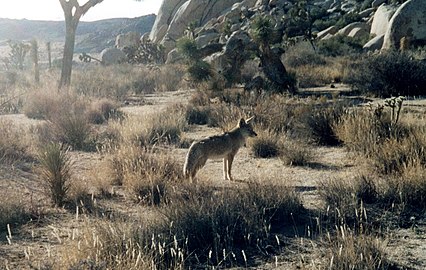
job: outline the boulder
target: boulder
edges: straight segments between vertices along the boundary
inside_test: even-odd
[[[321,39],[328,35],[328,34],[333,35],[337,33],[338,29],[336,26],[330,26],[330,27],[324,30],[317,33],[317,39]]]
[[[220,17],[222,15],[231,10],[231,8],[236,2],[232,0],[189,0],[185,1],[173,0],[165,0],[162,5],[151,33],[151,39],[155,42],[160,41],[165,47],[166,52],[170,51],[174,46],[173,42],[183,36],[185,30],[190,23],[196,21],[201,26],[205,25],[211,19]],[[253,0],[246,0],[242,2],[248,6],[253,6],[256,2]],[[239,9],[237,9],[234,15],[239,17]],[[167,29],[162,28],[162,25],[167,25]]]
[[[195,42],[198,48],[204,47],[205,46],[213,42],[218,42],[220,35],[219,33],[213,32],[209,32],[211,33],[206,33],[197,37],[195,40]]]
[[[380,6],[381,5],[387,1],[385,0],[374,0],[371,5],[373,7],[371,8],[376,8]]]
[[[152,29],[150,33],[150,38],[153,42],[157,43],[163,39],[167,32],[168,27],[173,18],[173,17],[180,6],[188,0],[164,0],[160,8]]]
[[[370,25],[369,27],[366,23],[360,22],[354,22],[350,24],[341,29],[336,33],[339,35],[341,35],[348,36],[351,31],[355,28],[360,28],[364,30],[369,32],[370,30]]]
[[[384,37],[384,35],[380,35],[375,37],[366,43],[363,47],[364,50],[367,51],[374,51],[379,50],[382,48]]]
[[[136,32],[129,32],[127,33],[118,35],[116,38],[115,47],[119,49],[122,49],[126,47],[137,46],[139,43],[141,38],[141,34]]]
[[[391,19],[396,10],[394,6],[382,4],[376,11],[373,16],[373,19],[370,32],[371,35],[379,36],[385,34],[387,30]]]
[[[100,56],[102,64],[106,65],[110,65],[119,64],[127,61],[127,57],[125,53],[119,49],[115,48],[106,48],[101,52]]]
[[[394,49],[400,47],[400,41],[403,37],[413,43],[425,43],[426,39],[426,0],[409,0],[400,6],[395,13],[389,23],[389,26],[386,32],[382,49]]]
[[[374,8],[369,8],[364,10],[360,12],[359,11],[359,16],[362,18],[370,17],[371,15],[375,10]]]
[[[184,58],[178,51],[176,48],[172,50],[167,54],[166,64],[171,64],[179,62],[183,60]]]
[[[369,32],[364,29],[365,28],[356,27],[355,28],[351,30],[351,31],[348,35],[348,37],[357,38],[357,39],[367,36],[368,38]]]

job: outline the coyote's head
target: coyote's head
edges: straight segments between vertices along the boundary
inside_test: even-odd
[[[250,123],[254,117],[251,117],[246,120],[243,119],[245,118],[241,118],[238,124],[238,126],[242,133],[244,137],[256,137],[257,135],[257,134],[253,129],[252,125]]]

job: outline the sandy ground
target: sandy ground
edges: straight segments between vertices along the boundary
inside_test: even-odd
[[[318,196],[318,182],[327,179],[353,179],[362,169],[358,162],[349,156],[343,148],[335,147],[319,147],[315,150],[315,159],[309,166],[301,167],[284,166],[281,160],[277,158],[269,159],[258,159],[253,157],[248,148],[242,148],[235,158],[233,169],[233,175],[236,181],[230,182],[222,179],[222,161],[210,160],[197,176],[199,181],[204,181],[220,187],[231,187],[244,184],[255,179],[261,179],[265,183],[269,183],[295,187],[302,197],[305,207],[312,209],[318,209],[321,205]],[[0,269],[29,269],[28,258],[40,265],[47,258],[52,258],[65,239],[86,221],[69,211],[61,210],[55,210],[53,214],[49,214],[41,220],[32,222],[19,229],[12,228],[12,240],[9,244],[5,235],[0,235]],[[386,249],[392,258],[415,269],[426,269],[426,221],[419,221],[415,228],[393,230],[386,234],[387,245]],[[44,195],[42,186],[32,169],[31,165],[17,167],[2,165],[0,169],[0,195],[18,196],[29,205],[33,205],[42,208],[47,208],[48,200]],[[300,269],[300,261],[305,260],[305,268],[321,255],[312,253],[317,244],[302,237],[289,238],[288,245],[293,247],[283,250],[283,254],[277,257],[275,262],[267,263],[255,269]],[[129,106],[121,108],[125,113],[140,116],[144,116],[157,113],[164,109],[172,104],[185,103],[191,95],[191,91],[179,91],[175,92],[154,94],[143,97],[148,105],[138,106]],[[78,152],[73,154],[76,169],[79,178],[85,182],[89,182],[103,158],[99,153],[82,153]],[[108,207],[116,209],[124,213],[151,213],[145,208],[131,203],[120,197],[113,200]],[[221,131],[203,126],[195,126],[185,135],[189,138],[196,139],[215,134]],[[23,114],[0,116],[0,119],[7,119],[27,129],[40,122],[28,119]],[[187,149],[170,149],[171,154],[175,156],[182,165]],[[417,106],[424,106],[424,101],[412,101]]]

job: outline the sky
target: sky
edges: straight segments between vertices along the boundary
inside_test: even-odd
[[[103,2],[91,8],[81,19],[81,21],[92,21],[110,18],[120,18],[124,17],[129,18],[137,17],[153,13],[157,14],[163,0],[144,0],[140,1],[130,0],[104,0]],[[63,12],[59,0],[2,0],[3,3],[0,9],[0,18],[39,20],[52,20],[59,21],[64,20]],[[88,1],[86,0],[78,0],[81,6]]]

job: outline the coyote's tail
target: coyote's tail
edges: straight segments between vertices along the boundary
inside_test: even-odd
[[[184,164],[183,173],[185,178],[192,178],[196,173],[205,163],[207,159],[208,158],[204,157],[202,152],[198,145],[194,143],[190,147]]]

